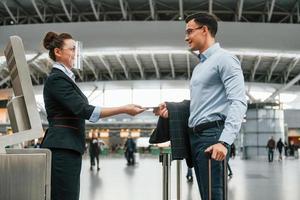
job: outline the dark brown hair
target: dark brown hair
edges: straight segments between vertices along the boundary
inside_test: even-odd
[[[208,29],[211,34],[212,37],[215,37],[216,34],[218,29],[218,24],[216,18],[212,15],[205,13],[197,13],[190,15],[186,17],[185,22],[187,23],[192,20],[194,20],[196,24],[201,25],[199,26],[203,25],[207,26]]]
[[[56,61],[56,59],[54,51],[55,48],[62,48],[64,44],[64,40],[67,39],[73,39],[71,35],[67,33],[64,33],[58,34],[54,32],[48,32],[44,38],[43,40],[43,44],[45,49],[49,50],[49,56],[52,60]]]

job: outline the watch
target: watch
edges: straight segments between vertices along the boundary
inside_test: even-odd
[[[227,148],[231,147],[230,146],[229,144],[223,141],[219,141],[219,143],[220,143],[226,147]]]

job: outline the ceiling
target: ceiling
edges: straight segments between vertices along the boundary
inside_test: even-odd
[[[182,20],[188,15],[195,12],[209,12],[215,15],[221,21],[261,22],[284,23],[299,23],[299,0],[0,0],[0,25],[23,24],[52,23],[78,22],[87,21],[112,21],[135,20],[141,21],[150,20]]]
[[[123,51],[122,53],[117,52],[104,54],[100,52],[89,53],[83,54],[82,70],[74,70],[78,82],[110,81],[113,80],[188,80],[191,76],[192,71],[198,62],[197,56],[193,52],[185,51],[159,51],[139,52],[135,53]],[[285,84],[294,79],[300,72],[300,57],[296,55],[284,54],[269,54],[265,55],[257,53],[252,55],[246,52],[238,52],[232,51],[240,60],[246,82],[276,83]],[[46,53],[32,55],[28,60],[32,81],[34,85],[39,85],[43,84],[51,69],[52,61],[47,57]],[[7,78],[9,75],[5,62],[3,62],[0,74],[0,84],[2,88],[10,87],[10,82]]]
[[[189,80],[194,67],[198,62],[198,58],[194,53],[187,50],[184,41],[184,23],[182,19],[193,12],[209,12],[215,15],[220,21],[219,42],[240,60],[246,82],[253,83],[283,84],[281,90],[287,90],[289,85],[299,85],[300,74],[299,25],[299,0],[181,0],[72,0],[0,0],[0,56],[9,35],[16,34],[20,35],[23,39],[32,81],[34,85],[42,85],[51,69],[51,63],[45,51],[40,50],[42,37],[45,32],[51,30],[59,30],[70,32],[83,41],[84,47],[83,57],[82,70],[74,70],[78,82],[92,83],[98,81],[137,80]],[[3,55],[0,59],[0,89],[11,88],[10,78]]]

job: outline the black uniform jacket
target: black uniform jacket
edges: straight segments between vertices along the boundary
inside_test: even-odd
[[[45,83],[43,92],[46,111],[49,124],[49,127],[42,143],[42,147],[47,148],[52,148],[71,149],[83,154],[85,146],[85,119],[89,119],[95,107],[88,104],[88,100],[72,79],[68,77],[65,73],[58,69],[53,68],[50,74]]]

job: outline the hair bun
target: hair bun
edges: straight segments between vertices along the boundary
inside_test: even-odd
[[[48,32],[45,37],[43,41],[43,46],[44,44],[45,49],[50,50],[52,46],[53,42],[54,39],[58,37],[58,34],[54,32]]]

